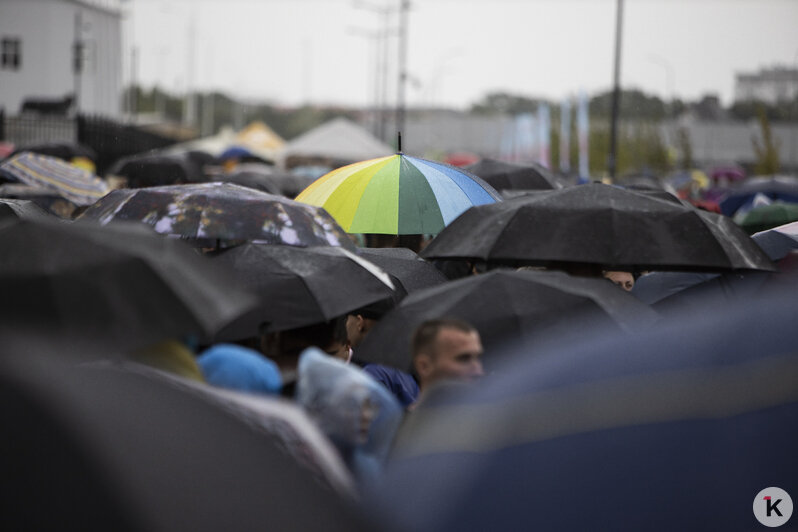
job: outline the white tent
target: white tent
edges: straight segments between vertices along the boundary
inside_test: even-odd
[[[333,165],[339,165],[385,156],[392,155],[395,150],[375,137],[364,128],[345,118],[336,118],[302,134],[289,142],[286,146],[282,156],[287,167],[295,166],[291,161],[314,161],[320,163],[327,161]]]

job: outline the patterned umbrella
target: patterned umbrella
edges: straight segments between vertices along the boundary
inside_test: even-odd
[[[80,218],[96,219],[103,225],[115,219],[142,221],[154,227],[158,233],[178,235],[194,239],[219,240],[248,240],[261,243],[300,246],[342,246],[354,250],[354,245],[332,217],[322,209],[302,204],[286,198],[229,183],[204,183],[188,185],[176,185],[138,189],[122,189],[113,191],[84,212]]]
[[[296,197],[297,201],[324,207],[348,233],[400,234],[436,234],[469,207],[501,201],[501,196],[489,185],[479,178],[460,169],[441,163],[400,154],[360,162],[337,169],[321,177]]]
[[[106,182],[87,171],[57,158],[23,151],[0,164],[0,175],[8,179],[36,187],[44,187],[55,191],[63,197],[80,206],[90,205],[103,196],[109,191]]]

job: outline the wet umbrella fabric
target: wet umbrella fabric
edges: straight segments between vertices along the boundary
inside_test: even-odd
[[[53,354],[35,355],[28,344],[1,343],[0,365],[1,417],[4,429],[15,436],[0,443],[5,483],[12,488],[4,496],[2,528],[41,530],[68,527],[84,530],[263,530],[308,530],[312,529],[359,530],[366,528],[348,503],[298,462],[286,447],[287,440],[294,436],[293,446],[304,450],[309,460],[317,447],[302,442],[307,432],[298,431],[296,426],[274,417],[271,430],[267,425],[268,419],[173,380],[159,377],[154,371],[138,372],[129,369],[78,367],[64,364],[63,345]]]
[[[215,267],[180,241],[164,238],[141,226],[111,227],[50,221],[21,220],[0,222],[0,247],[4,252],[0,267],[0,281],[4,288],[4,303],[0,308],[0,329],[25,331],[56,336],[72,342],[115,346],[120,350],[132,350],[164,340],[192,335],[208,338],[221,327],[251,308],[256,304],[253,297],[217,271]]]
[[[632,331],[652,325],[658,318],[655,312],[606,280],[570,276],[561,272],[495,270],[487,273],[458,280],[410,294],[373,327],[357,351],[357,358],[365,362],[389,365],[407,372],[411,366],[410,342],[414,330],[425,320],[446,317],[460,318],[476,327],[480,333],[485,350],[485,364],[489,369],[505,343],[521,340],[528,345],[545,342],[559,334],[575,336],[594,323],[615,331]]]
[[[728,216],[732,216],[745,206],[750,205],[757,195],[763,195],[774,201],[779,200],[793,203],[798,202],[798,178],[790,176],[776,176],[772,177],[757,177],[749,179],[738,186],[731,189],[727,195],[718,202],[722,213]]]
[[[557,190],[534,192],[496,204],[471,208],[440,233],[420,254],[426,259],[466,259],[512,264],[588,263],[610,269],[622,267],[661,270],[682,270],[773,269],[773,265],[751,239],[729,218],[695,209],[678,201],[660,197],[661,193],[640,192],[602,184],[589,184]]]
[[[332,171],[319,178],[296,197],[297,201],[324,207],[347,232],[379,234],[436,234],[470,206],[502,201],[500,195],[489,185],[479,178],[460,169],[437,162],[401,154],[358,162]]]
[[[342,248],[332,247],[300,248],[251,244],[246,244],[225,251],[211,259],[217,264],[226,268],[227,275],[235,278],[260,298],[260,305],[219,334],[226,339],[241,339],[256,335],[260,324],[267,321],[269,332],[301,327],[331,320],[355,309],[394,297],[394,288],[387,274],[375,266]]]
[[[0,198],[0,220],[11,218],[15,219],[20,218],[24,219],[31,218],[48,218],[49,216],[46,211],[33,202],[28,200],[11,199],[5,198]]]
[[[25,146],[16,150],[11,154],[12,156],[25,151],[58,158],[63,160],[69,162],[77,158],[85,158],[96,164],[98,158],[97,153],[90,147],[78,144],[63,142],[54,142],[50,143],[44,143]]]
[[[778,200],[772,203],[755,207],[748,211],[743,215],[739,217],[735,216],[735,222],[739,224],[747,233],[752,234],[789,223],[798,220],[798,203],[790,203]]]
[[[464,167],[465,170],[481,178],[490,185],[497,190],[549,190],[557,188],[553,177],[547,177],[535,166],[510,163],[488,158],[484,158],[477,162]]]
[[[17,181],[33,187],[42,187],[53,191],[77,205],[83,206],[90,205],[107,193],[109,189],[105,182],[90,172],[72,165],[58,158],[27,152],[22,152],[0,163],[0,174],[13,181]]]
[[[312,178],[291,174],[267,165],[255,163],[244,163],[236,166],[230,173],[217,176],[217,180],[239,184],[273,194],[280,194],[293,199],[296,196],[314,181]]]
[[[669,299],[685,290],[685,301],[701,305],[703,300],[710,297],[721,298],[749,297],[758,293],[771,278],[776,279],[781,276],[779,272],[742,271],[744,272],[727,272],[723,274],[687,272],[652,272],[638,278],[632,290],[633,295],[647,304],[654,305],[662,301],[665,307],[674,308],[674,302],[679,302],[680,298]],[[792,252],[798,250],[798,222],[757,233],[751,237],[757,244],[777,265]],[[694,286],[697,290],[687,290]]]
[[[779,297],[747,307],[706,308],[634,338],[595,338],[587,343],[570,344],[564,341],[532,358],[523,353],[476,388],[432,398],[410,415],[396,448],[379,498],[388,512],[380,517],[410,530],[574,530],[592,528],[623,530],[675,530],[692,529],[751,530],[758,527],[751,505],[759,490],[775,485],[792,494],[798,490],[798,462],[793,458],[798,439],[798,356],[797,307],[794,297]]]
[[[375,264],[384,270],[396,280],[404,289],[408,293],[421,289],[445,283],[448,279],[432,264],[422,259],[412,250],[405,248],[360,248],[357,253],[362,257]]]
[[[229,183],[207,183],[201,184],[115,190],[84,212],[80,218],[97,220],[102,224],[115,220],[132,220],[144,222],[154,227],[157,232],[204,240],[247,240],[296,246],[341,246],[354,249],[354,244],[336,222],[322,209],[299,203],[289,199]]]

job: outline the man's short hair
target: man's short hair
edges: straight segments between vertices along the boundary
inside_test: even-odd
[[[439,319],[427,320],[417,327],[413,335],[411,343],[411,351],[413,359],[423,352],[430,352],[437,338],[439,332],[443,329],[454,329],[466,333],[477,332],[476,328],[467,322],[460,319],[452,318],[441,318]]]

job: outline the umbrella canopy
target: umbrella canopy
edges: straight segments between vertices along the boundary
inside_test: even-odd
[[[445,317],[455,317],[469,322],[479,330],[486,353],[485,365],[489,367],[496,359],[491,359],[507,342],[522,341],[528,344],[547,341],[558,334],[576,335],[590,323],[598,323],[611,330],[634,330],[651,325],[657,318],[656,313],[633,297],[604,279],[573,277],[561,272],[495,270],[487,273],[458,280],[409,294],[398,306],[381,319],[369,333],[357,351],[357,358],[366,362],[390,365],[407,372],[411,365],[410,341],[415,328],[425,320]]]
[[[58,158],[68,162],[78,158],[84,158],[96,163],[98,157],[96,152],[90,147],[79,144],[64,142],[49,142],[24,146],[14,151],[11,155],[15,155],[24,151],[45,155]]]
[[[106,227],[76,223],[69,224],[46,220],[0,221],[0,249],[4,250],[0,268],[0,281],[4,288],[4,303],[0,308],[0,329],[25,331],[35,335],[46,334],[86,343],[97,343],[130,350],[170,338],[197,335],[207,338],[227,323],[251,308],[255,302],[251,296],[221,274],[203,257],[199,256],[182,242],[161,237],[140,226]]]
[[[798,203],[790,203],[782,201],[776,201],[767,205],[756,206],[739,217],[735,217],[735,221],[749,234],[755,233],[786,224],[791,222],[798,221]]]
[[[759,177],[751,178],[730,190],[727,195],[720,200],[719,204],[722,213],[728,216],[732,216],[742,208],[751,204],[757,195],[764,196],[773,201],[778,200],[794,203],[798,202],[798,178],[791,176],[774,176],[770,177]]]
[[[404,289],[408,293],[421,289],[445,283],[448,279],[435,266],[421,258],[414,252],[407,248],[360,248],[358,252],[360,256],[375,264],[384,270],[396,280]]]
[[[117,162],[109,173],[126,178],[128,188],[137,188],[150,187],[188,183],[200,183],[206,181],[200,166],[192,161],[187,156],[175,155],[147,154],[124,158]]]
[[[497,190],[548,190],[558,188],[553,177],[548,177],[542,173],[538,167],[530,165],[515,164],[488,158],[484,158],[477,162],[464,167],[466,171],[478,176]]]
[[[39,187],[35,187],[27,185],[14,183],[15,184],[8,184],[0,185],[0,197],[7,200],[26,201],[36,205],[45,212],[54,215],[60,219],[72,219],[74,214],[79,208],[76,204],[59,194],[51,188]]]
[[[16,181],[34,187],[41,187],[51,190],[75,204],[81,206],[90,205],[103,196],[108,192],[108,186],[104,181],[93,174],[55,157],[27,152],[22,152],[0,163],[0,173],[9,180]]]
[[[317,460],[320,446],[331,447],[296,406],[262,399],[257,402],[272,405],[273,415],[229,401],[153,371],[137,371],[133,368],[74,367],[51,355],[31,353],[30,344],[11,344],[0,341],[0,386],[2,393],[0,416],[6,433],[14,435],[0,442],[4,481],[14,488],[5,496],[3,522],[6,528],[45,530],[61,528],[65,525],[83,530],[167,531],[172,530],[363,530],[367,528],[348,501],[307,466]]]
[[[207,183],[201,184],[114,190],[84,212],[80,218],[96,220],[103,224],[116,220],[132,220],[144,222],[154,227],[157,232],[202,240],[250,240],[273,244],[300,246],[341,246],[354,249],[354,244],[336,222],[323,210],[282,197],[229,183]]]
[[[8,218],[22,218],[20,219],[49,217],[46,211],[30,200],[10,199],[0,197],[0,220]]]
[[[321,177],[296,197],[297,201],[324,207],[348,233],[402,234],[436,234],[469,207],[500,201],[500,196],[494,189],[479,178],[461,170],[441,163],[399,154],[364,161],[337,169]]]
[[[500,203],[471,208],[439,234],[421,253],[424,258],[471,259],[500,263],[531,263],[535,264],[570,263],[592,264],[608,269],[640,268],[657,270],[680,269],[774,269],[772,264],[757,245],[731,219],[696,209],[664,193],[635,191],[602,184],[588,184],[558,190],[533,192]]]
[[[798,488],[798,461],[793,459],[798,440],[798,360],[796,323],[798,312],[794,296],[767,300],[747,308],[707,308],[633,338],[598,338],[574,345],[564,341],[529,358],[524,351],[479,386],[423,402],[406,421],[379,497],[388,513],[380,518],[409,530],[579,530],[583,529],[646,530],[750,530],[758,528],[751,505],[761,489],[774,485],[794,494]]]
[[[278,169],[273,166],[256,163],[243,163],[238,165],[229,173],[216,176],[219,181],[229,182],[252,188],[273,194],[280,194],[290,198],[293,198],[313,182],[313,178],[298,175]]]
[[[773,275],[778,277],[779,273],[761,272],[728,272],[724,274],[685,272],[652,272],[639,277],[632,290],[632,294],[643,302],[652,305],[690,288],[694,286],[705,285],[702,289],[690,292],[694,303],[701,304],[701,299],[711,295],[731,297],[749,296],[760,291],[767,280]],[[754,234],[752,238],[771,260],[776,261],[777,265],[792,252],[798,250],[798,222],[782,226]],[[780,265],[779,270],[783,269]]]
[[[224,251],[211,260],[226,267],[228,274],[241,282],[260,298],[260,305],[221,334],[234,339],[255,336],[261,323],[268,322],[268,331],[278,331],[328,321],[361,307],[393,297],[394,288],[386,273],[375,266],[343,248],[333,247],[301,248],[252,244],[246,244]]]

